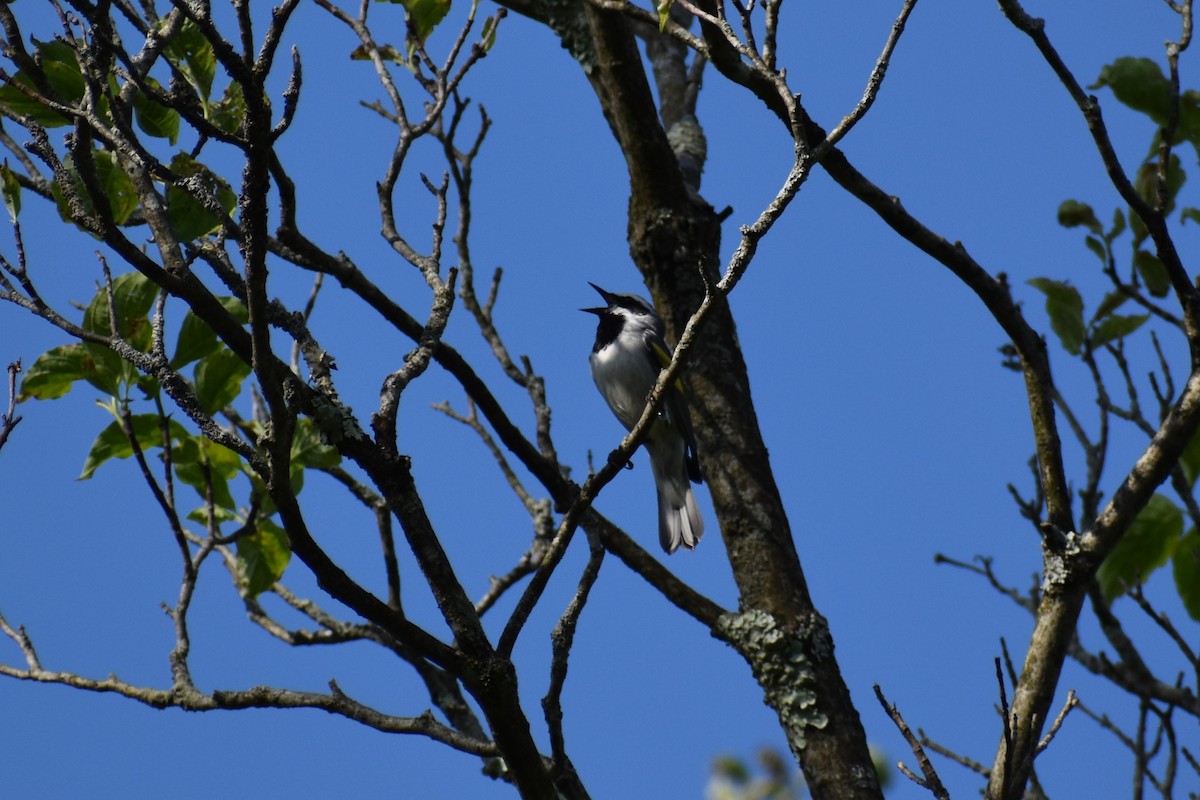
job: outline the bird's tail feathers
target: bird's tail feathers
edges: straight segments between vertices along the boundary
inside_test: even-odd
[[[681,545],[687,549],[694,549],[704,533],[704,524],[697,505],[694,493],[688,484],[684,483],[685,491],[681,505],[677,498],[673,498],[659,486],[658,495],[660,545],[669,554],[674,553]]]
[[[654,430],[646,444],[657,490],[660,544],[669,555],[681,547],[694,549],[704,533],[704,526],[690,482],[687,464],[687,448],[681,437],[669,435],[656,437]]]

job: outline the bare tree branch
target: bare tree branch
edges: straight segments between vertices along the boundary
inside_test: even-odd
[[[897,762],[897,766],[908,778],[940,800],[949,800],[950,795],[941,781],[917,737],[913,734],[895,705],[889,704],[878,684],[873,687],[876,698],[904,737],[917,760],[922,772],[922,777],[918,777],[901,762]]]
[[[562,693],[567,676],[568,662],[578,622],[590,592],[597,579],[604,558],[605,550],[595,538],[589,537],[590,553],[589,559],[582,574],[575,594],[551,634],[553,653],[550,676],[550,685],[542,703],[549,730],[552,756],[559,771],[570,769],[562,726]]]
[[[155,708],[177,707],[190,711],[228,710],[250,708],[315,708],[346,718],[385,733],[415,734],[424,736],[470,754],[493,757],[499,753],[495,745],[463,734],[440,723],[427,711],[416,717],[399,717],[381,713],[350,698],[333,683],[329,695],[260,686],[244,690],[217,690],[207,694],[196,691],[180,692],[175,689],[165,690],[133,685],[112,676],[100,681],[71,673],[46,670],[39,665],[23,628],[15,632],[0,615],[0,630],[16,642],[26,654],[27,668],[23,670],[0,663],[0,674],[20,680],[57,684],[95,692],[112,692]]]
[[[0,415],[0,448],[1,450],[12,432],[23,418],[15,415],[16,389],[16,376],[21,372],[21,361],[10,362],[7,368],[8,381],[8,402],[6,414]]]

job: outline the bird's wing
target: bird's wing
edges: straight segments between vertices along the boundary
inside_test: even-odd
[[[683,437],[686,448],[686,464],[689,479],[698,484],[702,480],[699,467],[697,448],[691,422],[685,390],[681,380],[677,378],[664,403],[665,412],[669,422],[677,428]],[[670,364],[672,356],[670,349],[658,331],[648,330],[644,337],[648,355],[657,373],[664,369]]]

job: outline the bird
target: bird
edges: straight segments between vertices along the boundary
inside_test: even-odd
[[[672,350],[665,342],[663,323],[651,304],[638,295],[609,292],[589,282],[607,304],[602,307],[580,309],[599,317],[596,338],[589,359],[591,374],[599,391],[618,420],[630,431],[644,412],[648,397],[661,371],[670,363]],[[656,485],[660,544],[668,555],[680,548],[694,549],[705,531],[691,484],[702,482],[696,445],[686,399],[678,382],[671,387],[644,441]]]

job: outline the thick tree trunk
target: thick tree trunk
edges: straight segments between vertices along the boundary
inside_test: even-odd
[[[881,794],[861,723],[839,671],[826,621],[813,607],[751,400],[749,381],[729,306],[721,297],[692,350],[687,371],[703,467],[740,596],[740,614],[723,620],[715,632],[745,656],[781,721],[814,798],[879,798]],[[625,155],[631,178],[628,232],[632,255],[671,333],[678,334],[705,294],[701,268],[714,277],[719,266],[720,219],[713,209],[686,186],[657,115],[637,44],[623,16],[587,6],[585,12],[592,32],[589,75],[610,126]]]

